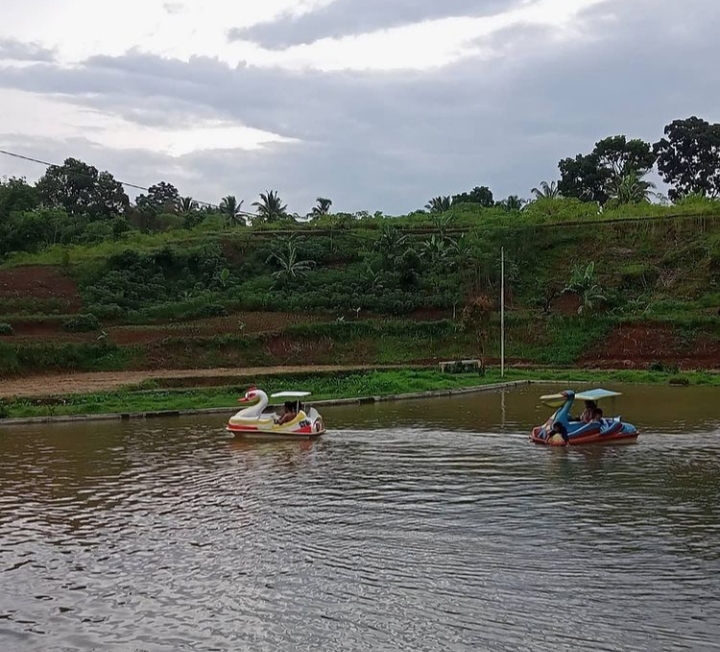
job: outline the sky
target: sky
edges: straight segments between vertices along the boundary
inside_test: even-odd
[[[319,196],[333,199],[333,210],[402,214],[422,207],[432,196],[449,195],[487,184],[499,200],[510,194],[529,197],[533,186],[557,179],[559,159],[590,151],[597,140],[617,133],[656,142],[669,122],[696,115],[712,122],[720,122],[720,43],[715,34],[720,17],[718,0],[335,0],[26,0],[0,0],[0,149],[55,163],[74,156],[123,181],[145,187],[164,180],[177,186],[182,195],[215,204],[230,193],[249,206],[263,190],[277,190],[291,212],[306,214]],[[0,154],[0,176],[24,176],[32,182],[45,172],[43,166]]]

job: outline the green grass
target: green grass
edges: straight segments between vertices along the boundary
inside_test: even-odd
[[[664,384],[680,381],[684,384],[720,386],[720,375],[700,372],[676,374],[644,371],[608,371],[507,369],[504,378],[500,377],[499,369],[493,367],[483,376],[476,373],[456,374],[444,374],[434,369],[415,370],[411,369],[375,371],[355,373],[273,375],[247,379],[246,383],[236,385],[201,389],[146,389],[159,384],[157,380],[138,387],[111,392],[64,396],[56,394],[57,401],[52,405],[29,399],[21,399],[0,403],[0,413],[10,418],[37,417],[86,414],[131,413],[158,411],[194,410],[210,408],[235,408],[239,397],[255,382],[268,394],[290,388],[297,388],[312,392],[312,400],[352,398],[467,388],[505,381],[536,380],[567,383],[571,386],[577,383],[611,383]]]

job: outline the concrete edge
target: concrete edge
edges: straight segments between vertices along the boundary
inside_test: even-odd
[[[234,406],[228,407],[157,411],[70,415],[17,418],[0,420],[0,427],[8,426],[103,421],[131,420],[189,416],[213,414],[233,414],[239,409]],[[534,384],[544,384],[556,381],[521,380],[445,390],[437,390],[380,396],[372,396],[321,400],[308,402],[314,406],[335,406],[361,404],[442,397],[503,390]]]

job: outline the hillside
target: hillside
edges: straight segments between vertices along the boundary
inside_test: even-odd
[[[720,203],[708,200],[685,201],[671,207],[643,204],[598,212],[596,205],[560,199],[539,201],[520,212],[460,205],[439,215],[417,214],[404,217],[325,216],[310,223],[250,227],[224,224],[212,218],[155,232],[127,231],[86,244],[56,245],[7,255],[0,269],[0,324],[0,373],[5,377],[71,370],[131,370],[327,364],[428,363],[478,355],[485,340],[490,363],[497,357],[499,345],[500,248],[506,256],[507,358],[510,364],[639,368],[655,367],[712,368],[720,366],[720,291]],[[481,320],[469,324],[464,308],[479,298],[483,309]]]

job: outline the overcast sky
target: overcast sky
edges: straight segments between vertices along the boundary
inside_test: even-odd
[[[119,180],[147,186],[165,179],[196,199],[215,203],[230,193],[250,204],[264,189],[277,189],[292,211],[305,214],[319,195],[333,199],[335,210],[403,213],[423,206],[430,197],[488,184],[499,199],[513,193],[527,198],[533,185],[558,178],[557,160],[590,150],[597,139],[621,133],[655,142],[669,121],[694,115],[720,122],[720,38],[720,3],[716,0],[353,0],[106,0],[0,0],[0,148],[56,163],[73,156],[113,173]],[[35,181],[44,168],[0,155],[0,176],[24,176]]]

